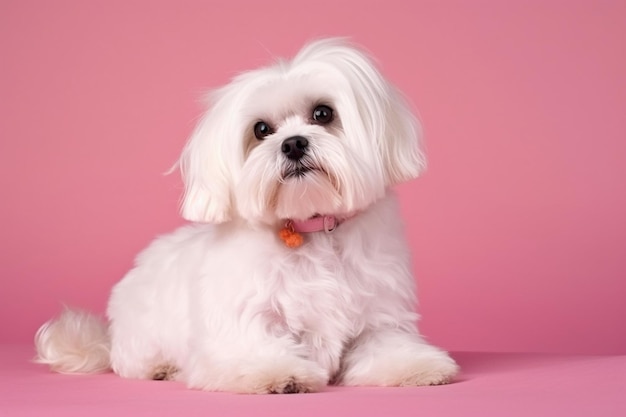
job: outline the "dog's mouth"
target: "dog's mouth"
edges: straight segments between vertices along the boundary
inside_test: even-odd
[[[315,170],[314,168],[310,167],[303,166],[299,166],[286,171],[283,176],[285,180],[293,178],[299,178],[303,177],[308,173]]]
[[[294,178],[300,178],[305,177],[308,173],[316,171],[320,171],[320,169],[314,165],[310,163],[304,162],[299,161],[291,166],[287,167],[282,176],[283,180],[286,180]]]

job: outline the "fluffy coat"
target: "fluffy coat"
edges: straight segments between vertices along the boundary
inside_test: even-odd
[[[186,189],[182,207],[183,216],[194,223],[157,239],[137,257],[135,267],[112,289],[105,323],[87,314],[69,310],[40,329],[36,337],[39,361],[60,372],[97,372],[109,369],[126,378],[171,379],[183,381],[191,388],[249,393],[283,393],[319,391],[325,384],[404,386],[448,383],[459,369],[447,353],[426,343],[418,333],[414,279],[411,273],[410,257],[392,186],[417,176],[426,164],[419,146],[420,128],[401,96],[381,75],[366,54],[339,39],[317,41],[304,47],[294,59],[245,73],[212,94],[210,107],[183,151],[180,162]],[[304,220],[319,215],[333,215],[340,221],[336,231],[305,233],[302,245],[290,249],[277,235],[288,219]],[[289,152],[289,138],[305,138],[297,155]]]

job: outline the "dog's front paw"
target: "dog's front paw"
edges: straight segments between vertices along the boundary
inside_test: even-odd
[[[308,384],[298,380],[294,377],[289,377],[284,380],[278,381],[274,381],[265,387],[261,389],[261,393],[282,394],[302,393],[306,393],[311,392],[311,386]]]
[[[318,391],[328,383],[328,373],[312,362],[299,359],[294,359],[279,363],[262,365],[257,369],[241,379],[240,392],[263,394],[281,394],[304,393],[314,392]]]
[[[447,353],[434,347],[424,344],[408,343],[404,345],[377,345],[375,351],[371,345],[357,346],[344,361],[340,374],[336,381],[337,384],[346,385],[389,386],[416,386],[439,385],[449,383],[459,373],[459,367]]]
[[[283,394],[317,392],[328,383],[328,372],[314,362],[297,357],[282,357],[280,358],[261,358],[240,360],[236,362],[222,363],[220,367],[208,367],[194,366],[185,376],[186,384],[192,388],[214,391],[227,391],[248,394]]]
[[[390,385],[402,386],[416,386],[439,385],[450,383],[459,371],[459,367],[449,356],[445,356],[426,358],[416,358],[412,361],[406,364],[406,369],[398,371],[396,381]]]

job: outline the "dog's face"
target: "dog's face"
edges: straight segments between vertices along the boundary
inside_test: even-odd
[[[283,219],[306,219],[316,214],[349,215],[366,207],[383,196],[387,187],[417,176],[424,166],[424,159],[418,145],[419,127],[399,94],[382,77],[364,54],[338,40],[324,40],[307,45],[293,60],[242,74],[213,94],[211,107],[199,124],[184,150],[180,162],[186,189],[181,212],[187,220],[205,222],[223,222],[236,218],[270,223]]]

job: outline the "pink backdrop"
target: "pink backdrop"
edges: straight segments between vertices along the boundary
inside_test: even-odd
[[[385,1],[142,1],[0,1],[0,342],[28,342],[39,324],[59,311],[61,302],[102,313],[110,288],[130,266],[134,255],[154,236],[182,223],[177,212],[181,184],[177,175],[162,176],[174,161],[202,108],[196,102],[204,88],[223,85],[234,73],[269,62],[273,56],[292,55],[306,40],[327,35],[347,35],[370,50],[381,63],[382,71],[410,96],[424,122],[430,167],[425,177],[398,188],[421,291],[422,330],[432,341],[448,349],[596,353],[626,353],[626,86],[626,4],[622,1]]]

